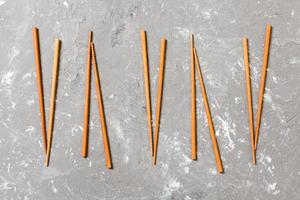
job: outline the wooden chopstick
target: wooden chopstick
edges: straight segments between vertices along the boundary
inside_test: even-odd
[[[157,89],[156,109],[155,126],[155,132],[154,137],[155,135],[154,142],[154,153],[153,164],[156,165],[157,156],[157,152],[159,135],[160,120],[161,112],[161,107],[163,90],[164,74],[165,59],[166,49],[166,39],[164,38],[161,39],[160,58],[160,62],[159,73]]]
[[[192,159],[195,160],[197,159],[197,132],[196,113],[196,97],[195,78],[195,60],[193,51],[194,47],[194,36],[195,35],[191,34],[190,48],[191,64],[191,136],[192,144],[191,142],[192,148],[191,146],[192,154]]]
[[[243,44],[244,62],[245,71],[246,89],[247,99],[248,105],[249,123],[250,135],[251,139],[252,159],[253,164],[256,164],[255,145],[254,125],[253,118],[253,110],[252,95],[252,91],[250,75],[250,66],[249,62],[248,45],[248,40],[247,38],[243,38]]]
[[[41,122],[42,136],[43,146],[45,154],[46,154],[47,150],[47,142],[46,123],[44,103],[43,83],[42,79],[41,60],[40,53],[39,36],[39,32],[37,28],[35,27],[32,28],[34,47],[34,53],[36,69],[37,83],[38,88],[39,104],[40,114]]]
[[[92,60],[94,75],[95,80],[97,97],[100,121],[102,130],[102,132],[104,147],[106,163],[106,167],[109,169],[112,168],[111,156],[110,152],[110,148],[107,130],[105,114],[104,108],[102,95],[100,81],[99,75],[97,62],[96,57],[94,44],[92,43],[91,42],[92,56]]]
[[[259,93],[258,104],[258,110],[256,120],[255,140],[255,149],[257,149],[258,140],[259,136],[259,132],[260,128],[262,111],[263,106],[263,102],[265,86],[267,71],[269,55],[270,45],[271,36],[272,26],[268,24],[266,28],[265,38],[264,51],[263,63],[262,68]]]
[[[224,171],[221,158],[217,141],[215,134],[214,126],[213,123],[209,106],[208,100],[204,83],[201,70],[199,61],[196,49],[194,48],[193,50],[196,66],[197,73],[199,80],[201,90],[202,94],[203,102],[205,107],[205,111],[206,113],[210,131],[210,135],[212,143],[212,145],[215,156],[217,167],[218,172],[221,173]]]
[[[88,149],[88,145],[89,121],[90,102],[90,91],[91,73],[91,49],[92,35],[92,31],[90,31],[89,34],[88,51],[86,69],[86,76],[85,91],[85,95],[84,114],[83,135],[82,136],[82,157],[87,157]]]
[[[47,167],[49,165],[49,161],[51,149],[52,140],[53,130],[54,119],[55,107],[56,94],[58,77],[59,58],[60,50],[60,40],[56,39],[55,42],[54,57],[53,66],[52,83],[51,90],[50,109],[49,120],[48,133],[48,137],[47,142],[48,140],[47,149],[47,155],[45,164],[46,164]]]
[[[143,30],[141,30],[140,33],[141,41],[142,53],[144,69],[144,78],[145,90],[146,104],[147,112],[148,126],[148,130],[149,140],[150,146],[151,156],[154,156],[153,147],[153,137],[152,122],[152,118],[151,99],[151,94],[149,76],[149,67],[148,60],[147,43],[146,32]]]

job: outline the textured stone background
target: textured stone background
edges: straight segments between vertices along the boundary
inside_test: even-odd
[[[84,1],[58,0],[52,1],[22,0],[0,0],[0,175],[0,199],[48,200],[57,199],[80,199],[85,200],[108,199],[150,199],[202,199],[206,200],[225,199],[299,199],[300,175],[299,121],[300,101],[299,83],[300,77],[300,0],[237,1],[233,0],[219,1],[214,0],[196,1],[169,0],[149,1],[132,0],[124,1]],[[155,99],[158,68],[160,36],[165,35],[168,41],[160,138],[157,167],[152,166],[149,152],[139,31],[142,27],[148,31],[149,56],[151,70],[152,98]],[[46,111],[48,117],[54,39],[59,38],[63,41],[62,48],[52,153],[50,168],[45,168],[42,146],[31,29],[33,25],[40,28]],[[84,88],[88,30],[93,30],[98,59],[114,167],[112,171],[105,168],[102,139],[96,101],[94,82],[92,81],[90,148],[88,159],[81,159],[80,152],[83,117]],[[262,60],[265,29],[267,23],[274,25],[260,139],[257,156],[258,166],[251,165],[251,158],[241,39],[243,35],[249,37],[255,113]],[[201,95],[197,82],[198,139],[199,161],[190,161],[190,121],[189,36],[191,32],[195,33],[196,46],[199,53],[225,171],[223,175],[217,174]]]

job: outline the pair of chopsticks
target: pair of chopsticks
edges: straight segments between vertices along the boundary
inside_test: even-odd
[[[218,145],[217,139],[215,134],[214,125],[212,119],[208,100],[202,74],[199,60],[196,49],[194,46],[194,37],[192,33],[191,38],[191,94],[192,122],[192,159],[195,160],[197,159],[197,141],[196,120],[196,103],[195,99],[196,99],[195,77],[195,65],[196,67],[197,75],[198,77],[201,91],[204,105],[207,118],[209,127],[211,142],[212,140],[212,146],[215,157],[218,172],[221,173],[224,171],[222,162]]]
[[[41,65],[40,47],[39,42],[39,33],[38,28],[34,27],[32,28],[34,47],[34,54],[36,67],[37,81],[38,88],[39,104],[40,112],[41,116],[42,136],[43,141],[44,149],[46,156],[45,165],[49,167],[49,161],[50,157],[52,140],[54,120],[55,107],[56,93],[57,89],[58,73],[59,62],[60,48],[60,40],[56,39],[55,40],[54,56],[53,65],[52,81],[50,103],[50,109],[48,129],[48,134],[47,136],[46,125],[46,120],[44,102],[44,98],[43,85]]]
[[[142,55],[143,59],[144,69],[145,94],[146,100],[147,115],[148,123],[148,133],[149,137],[150,149],[152,160],[154,165],[156,165],[159,134],[160,119],[161,113],[162,95],[163,91],[164,73],[165,64],[166,44],[166,39],[163,37],[161,40],[160,53],[160,57],[159,72],[157,88],[156,110],[155,123],[154,132],[154,136],[153,138],[152,123],[151,93],[149,75],[148,53],[147,48],[147,41],[146,32],[142,29],[140,33],[141,39]]]
[[[248,106],[249,121],[249,125],[251,138],[252,160],[253,164],[256,164],[256,152],[258,141],[261,119],[263,104],[263,100],[265,88],[266,79],[268,63],[270,47],[271,33],[272,29],[271,25],[267,25],[266,30],[265,37],[264,52],[263,61],[259,91],[258,106],[258,110],[256,120],[256,129],[254,129],[253,111],[252,96],[252,89],[250,77],[250,69],[248,47],[248,40],[247,38],[243,38],[243,42],[244,62],[245,72],[246,86],[246,90]]]
[[[106,163],[106,167],[110,169],[112,168],[112,164],[111,157],[109,141],[106,122],[104,107],[99,74],[96,56],[94,43],[92,41],[93,32],[89,32],[88,52],[86,70],[86,75],[85,96],[84,119],[83,133],[82,138],[82,157],[87,157],[88,151],[88,146],[89,122],[90,100],[90,93],[91,71],[91,63],[93,66],[94,76],[95,80],[97,100],[98,105],[99,115],[102,131],[102,135],[103,139],[105,156]]]

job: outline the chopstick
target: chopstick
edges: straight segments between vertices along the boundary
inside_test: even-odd
[[[258,110],[256,120],[255,140],[255,149],[257,149],[258,140],[259,136],[259,132],[260,128],[262,111],[264,94],[265,86],[267,71],[269,55],[270,46],[270,42],[271,36],[272,26],[268,24],[266,28],[265,38],[264,51],[263,64],[262,68],[259,93],[258,104]]]
[[[88,149],[88,140],[89,126],[88,128],[89,123],[89,119],[90,103],[90,91],[91,73],[91,49],[92,35],[92,31],[90,31],[89,34],[88,51],[86,69],[86,76],[85,91],[85,95],[84,114],[83,135],[82,136],[82,157],[87,157]]]
[[[48,133],[48,137],[47,141],[48,141],[47,148],[47,152],[46,163],[45,161],[46,166],[49,166],[49,161],[51,148],[53,131],[54,118],[55,108],[56,91],[57,87],[58,75],[59,59],[60,49],[60,40],[56,39],[55,42],[54,56],[53,67],[52,81],[51,92],[50,109],[49,120]]]
[[[39,104],[40,114],[41,122],[42,136],[43,146],[45,154],[46,154],[47,150],[47,142],[46,123],[44,103],[43,83],[42,79],[41,62],[40,52],[39,37],[39,33],[38,28],[34,27],[33,26],[32,30],[34,46],[34,53],[36,69],[37,83],[38,88]]]
[[[92,43],[91,42],[92,57],[92,61],[94,73],[96,88],[97,98],[98,102],[98,106],[100,118],[104,146],[105,155],[106,163],[106,167],[109,169],[113,168],[112,167],[111,156],[110,152],[110,148],[107,130],[105,114],[104,110],[102,94],[101,89],[100,81],[97,63],[96,57],[94,44]]]
[[[193,51],[194,47],[194,36],[195,35],[191,34],[190,48],[191,58],[191,132],[192,148],[191,146],[192,154],[192,160],[196,160],[197,158],[197,133],[196,114],[196,97],[195,78],[195,60]]]
[[[254,143],[255,141],[253,115],[252,93],[252,91],[250,75],[249,54],[248,53],[248,40],[247,38],[243,38],[243,46],[244,60],[245,74],[246,86],[246,90],[248,105],[249,123],[250,135],[251,139],[252,155],[252,160],[253,164],[256,164],[255,145]]]
[[[216,137],[213,123],[209,106],[208,100],[204,83],[202,74],[198,57],[196,49],[194,48],[193,50],[196,66],[197,73],[202,94],[203,101],[208,122],[209,126],[211,141],[212,141],[212,145],[215,156],[217,167],[218,172],[221,173],[224,171],[220,154]]]
[[[160,58],[160,62],[159,73],[157,91],[156,110],[155,126],[155,130],[154,135],[155,136],[154,141],[154,153],[153,164],[156,165],[157,156],[157,152],[159,135],[160,120],[161,112],[162,95],[163,91],[164,73],[165,62],[166,44],[166,39],[164,38],[161,39]]]
[[[148,126],[148,130],[149,140],[150,146],[151,156],[154,156],[153,147],[153,137],[152,122],[152,118],[151,99],[151,94],[149,78],[149,67],[148,60],[147,43],[146,32],[143,30],[140,31],[141,41],[142,53],[144,69],[144,78],[145,90],[146,104],[147,112]]]

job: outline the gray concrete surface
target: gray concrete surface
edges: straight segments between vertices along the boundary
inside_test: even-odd
[[[86,1],[57,0],[53,1],[29,0],[0,0],[0,188],[0,200],[37,200],[68,199],[72,200],[121,199],[129,200],[142,199],[148,200],[157,199],[195,200],[236,199],[258,200],[275,199],[299,199],[300,175],[299,121],[300,103],[300,4],[298,0],[236,1],[232,0],[218,1],[213,0],[197,1],[166,0],[152,1],[129,0],[125,1]],[[62,49],[51,163],[49,168],[44,167],[40,122],[31,30],[33,24],[40,28],[46,110],[48,115],[54,38],[62,39]],[[93,30],[98,59],[114,167],[112,171],[105,168],[102,139],[96,101],[94,82],[92,82],[90,148],[88,159],[81,159],[80,152],[83,118],[84,86],[87,36],[89,30]],[[156,96],[160,36],[165,35],[168,41],[162,114],[157,167],[152,167],[149,152],[139,31],[142,27],[148,31],[149,54],[153,100]],[[209,98],[225,171],[223,175],[217,174],[204,110],[198,83],[197,86],[198,135],[199,161],[190,161],[190,126],[189,35],[194,33]],[[265,27],[267,23],[274,25],[259,147],[257,155],[258,165],[253,167],[251,159],[241,37],[249,36],[253,91],[256,114],[258,89],[262,59]]]

